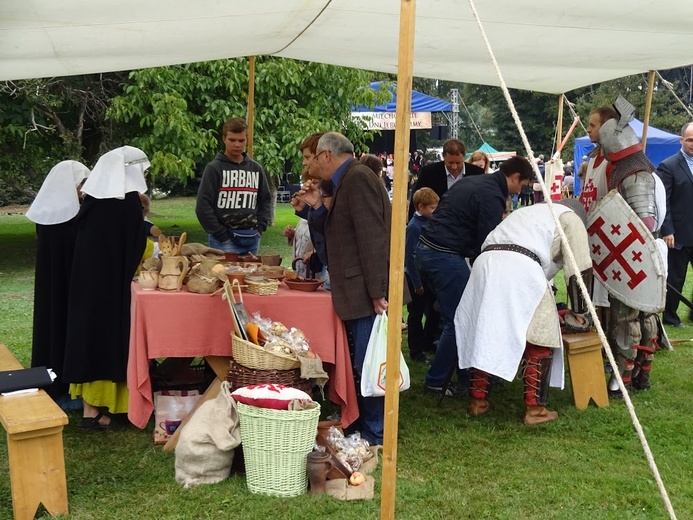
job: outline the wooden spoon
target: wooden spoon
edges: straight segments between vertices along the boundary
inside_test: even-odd
[[[183,232],[180,237],[179,239],[178,246],[176,251],[176,255],[180,254],[181,249],[184,244],[185,244],[187,237],[187,233]]]

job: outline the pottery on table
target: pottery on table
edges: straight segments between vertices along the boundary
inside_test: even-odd
[[[158,285],[159,289],[166,291],[181,291],[184,279],[188,271],[189,261],[187,257],[181,256],[164,256],[161,271],[159,275]]]
[[[158,285],[159,275],[158,271],[153,271],[141,270],[138,278],[138,282],[142,290],[151,291],[156,289]]]

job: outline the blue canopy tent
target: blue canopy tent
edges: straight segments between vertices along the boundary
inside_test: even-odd
[[[452,112],[452,106],[449,102],[412,90],[411,112]],[[396,112],[396,102],[397,98],[396,91],[397,86],[396,83],[392,83],[389,88],[392,98],[388,103],[379,105],[372,108],[361,106],[353,108],[353,112]],[[374,90],[381,90],[383,81],[370,82],[370,88]]]
[[[452,112],[452,106],[449,102],[412,90],[411,112]],[[396,90],[397,86],[394,82],[387,87],[392,96],[389,102],[371,108],[364,106],[353,107],[351,112],[376,112],[395,113],[397,99]],[[368,143],[372,152],[378,152],[383,151],[392,152],[394,149],[394,130],[381,130],[381,135],[374,138],[372,142]],[[416,130],[412,129],[410,135],[410,154],[417,150]],[[381,90],[384,86],[382,81],[370,82],[370,88],[374,90]]]
[[[664,159],[677,153],[681,147],[678,135],[672,134],[653,127],[649,125],[647,134],[646,155],[656,167]],[[584,136],[574,140],[574,157],[575,173],[577,173],[577,169],[582,161],[582,157],[587,154],[596,147],[590,140],[588,136]],[[643,124],[639,119],[634,119],[630,124],[638,137],[642,140]],[[579,178],[575,176],[575,193],[579,195],[580,191]]]

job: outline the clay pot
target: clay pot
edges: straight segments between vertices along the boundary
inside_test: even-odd
[[[307,473],[310,484],[310,491],[312,495],[315,495],[325,493],[325,483],[327,475],[334,467],[334,463],[330,454],[325,452],[313,451],[307,455]]]
[[[151,271],[141,270],[138,278],[138,282],[141,288],[148,291],[154,290],[158,287],[159,273],[156,271]]]

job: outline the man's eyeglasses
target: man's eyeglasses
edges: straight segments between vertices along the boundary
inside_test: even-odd
[[[328,150],[324,150],[314,156],[313,160],[317,163],[318,161],[318,157],[322,154],[326,152],[328,152]]]

